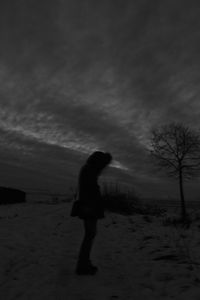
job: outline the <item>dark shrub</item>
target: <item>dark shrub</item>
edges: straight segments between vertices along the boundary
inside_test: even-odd
[[[20,190],[11,188],[1,187],[0,188],[0,204],[9,204],[25,202],[26,200],[26,193]]]
[[[135,211],[134,207],[139,206],[139,201],[134,192],[122,191],[116,184],[115,186],[109,185],[104,185],[102,196],[104,202],[104,206],[107,211],[118,213],[124,215],[132,215]]]
[[[189,228],[191,224],[192,221],[191,220],[189,217],[187,217],[184,219],[180,217],[177,217],[173,216],[171,217],[166,217],[162,222],[163,225],[166,226],[180,227]]]

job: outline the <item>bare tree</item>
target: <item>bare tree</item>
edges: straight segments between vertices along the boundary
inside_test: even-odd
[[[183,185],[184,179],[190,179],[195,176],[197,176],[200,169],[200,139],[199,134],[195,131],[184,125],[180,123],[170,123],[172,124],[161,126],[160,128],[152,130],[151,145],[151,154],[159,167],[165,169],[168,175],[178,178],[179,182],[180,195],[181,205],[181,215],[184,220],[186,217],[186,211],[184,194]]]

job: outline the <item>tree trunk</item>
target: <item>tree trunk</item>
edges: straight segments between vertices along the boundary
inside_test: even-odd
[[[186,218],[186,212],[185,201],[184,197],[183,184],[183,179],[182,170],[180,170],[179,173],[179,185],[180,191],[181,207],[181,216],[184,221]]]

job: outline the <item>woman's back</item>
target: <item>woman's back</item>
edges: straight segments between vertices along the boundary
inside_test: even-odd
[[[79,200],[85,202],[94,204],[94,202],[99,202],[101,199],[101,195],[99,186],[97,182],[97,176],[94,171],[90,166],[86,164],[81,169],[79,176],[79,181],[78,185],[79,191]]]

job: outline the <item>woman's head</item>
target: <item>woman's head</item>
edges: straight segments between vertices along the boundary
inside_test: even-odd
[[[99,151],[95,151],[89,156],[86,163],[91,167],[98,173],[99,173],[112,161],[112,157],[110,153],[107,153]]]

